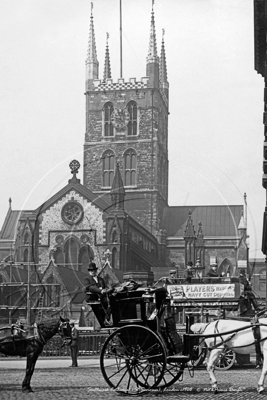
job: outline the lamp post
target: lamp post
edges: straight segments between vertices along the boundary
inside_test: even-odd
[[[31,323],[31,319],[30,300],[30,240],[28,240],[28,263],[27,286],[27,316],[26,318],[27,324],[29,327]]]

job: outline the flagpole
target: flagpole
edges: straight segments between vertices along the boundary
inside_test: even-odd
[[[27,322],[27,324],[29,327],[31,323],[31,319],[30,298],[30,240],[29,238],[28,247],[28,263],[27,286],[27,314],[26,318]]]
[[[121,75],[123,74],[122,69],[122,0],[120,0],[120,78],[124,77]]]

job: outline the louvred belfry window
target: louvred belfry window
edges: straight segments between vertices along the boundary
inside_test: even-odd
[[[103,176],[103,187],[111,187],[113,182],[114,175],[114,171],[115,157],[113,152],[112,151],[108,151],[104,153],[102,158],[103,172],[102,170]]]
[[[132,101],[130,102],[129,102],[127,106],[127,110],[129,114],[130,117],[129,120],[127,127],[128,131],[128,135],[133,136],[133,135],[137,135],[137,106],[136,102]]]
[[[114,136],[114,128],[111,121],[111,116],[114,110],[113,104],[110,102],[109,102],[104,105],[104,135],[105,137]]]
[[[125,178],[124,182],[125,186],[136,186],[136,176],[137,158],[136,153],[134,150],[130,149],[131,150],[126,151],[124,155],[124,164]]]

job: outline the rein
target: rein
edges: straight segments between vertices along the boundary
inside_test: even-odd
[[[240,331],[241,331],[252,328],[252,327],[256,325],[251,325],[243,327],[237,329],[225,332],[212,334],[206,334],[208,335],[202,334],[187,334],[188,337],[197,338],[204,338],[221,337],[230,334],[234,333],[234,334]],[[266,324],[261,323],[257,325],[260,326],[266,326],[267,328],[267,324]]]
[[[261,326],[267,326],[267,324],[259,323],[257,322],[248,326],[236,329],[231,331],[225,332],[219,332],[218,327],[219,320],[217,320],[215,326],[214,331],[216,332],[217,330],[217,333],[206,335],[198,335],[190,334],[187,336],[196,337],[201,337],[208,338],[215,337],[214,346],[210,347],[207,347],[208,350],[212,350],[220,347],[228,342],[240,331],[251,328],[253,333],[254,334],[254,330],[255,328],[259,328]],[[232,349],[247,347],[252,346],[252,345],[259,346],[259,343],[267,339],[267,336],[263,338],[256,338],[255,335],[254,336],[255,340],[251,343],[244,345],[240,346],[236,346],[228,347]],[[223,336],[228,335],[226,334],[231,334],[230,338],[223,339],[222,335]],[[216,344],[216,338],[220,336],[221,342]]]
[[[236,346],[230,347],[228,347],[232,349],[239,348],[248,347],[253,345],[259,342],[261,342],[267,339],[267,336],[261,339],[257,340],[256,340],[251,343],[244,345],[240,346]],[[209,350],[212,350],[219,347],[225,343],[227,343],[227,341],[231,340],[234,335],[233,333],[232,337],[229,338],[223,341],[215,346],[211,347],[205,347]]]

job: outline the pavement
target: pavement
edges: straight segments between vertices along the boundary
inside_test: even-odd
[[[24,377],[25,359],[20,359],[0,358],[0,399],[5,400],[9,399],[16,400],[55,400],[59,399],[70,400],[77,399],[104,400],[119,400],[120,396],[109,387],[105,381],[99,367],[99,359],[78,357],[79,368],[69,368],[70,362],[70,358],[42,358],[38,360],[35,371],[32,378],[31,385],[35,393],[26,394],[21,392],[21,384]],[[227,371],[216,371],[216,375],[220,392],[216,396],[216,400],[259,400],[267,397],[267,391],[262,395],[258,394],[256,388],[261,372],[260,370],[256,369],[254,364],[250,364],[245,367],[236,366]],[[152,391],[142,396],[144,400],[156,400],[162,399],[171,400],[175,400],[179,397],[180,400],[214,400],[214,394],[211,390],[209,382],[209,377],[206,371],[202,366],[193,373],[185,369],[182,381],[178,381],[168,389],[160,393]],[[122,396],[126,399],[132,399],[132,396]],[[137,398],[141,398],[138,394]]]
[[[35,369],[68,368],[71,364],[71,359],[67,357],[39,357],[36,364]],[[26,358],[13,357],[13,358],[9,357],[5,358],[0,358],[0,369],[25,369],[26,365]],[[81,367],[100,368],[99,357],[79,357],[79,366]],[[252,355],[250,358],[250,363],[243,366],[244,368],[253,367],[256,363],[256,357]],[[238,368],[238,365],[235,367]]]
[[[50,357],[45,358],[40,356],[37,361],[35,368],[36,369],[66,368],[70,367],[71,363],[71,358],[63,357],[56,357],[58,358]],[[26,358],[0,358],[0,369],[25,369],[26,365]],[[83,358],[79,357],[79,366],[84,367],[99,368],[100,364],[99,363],[99,358]]]

